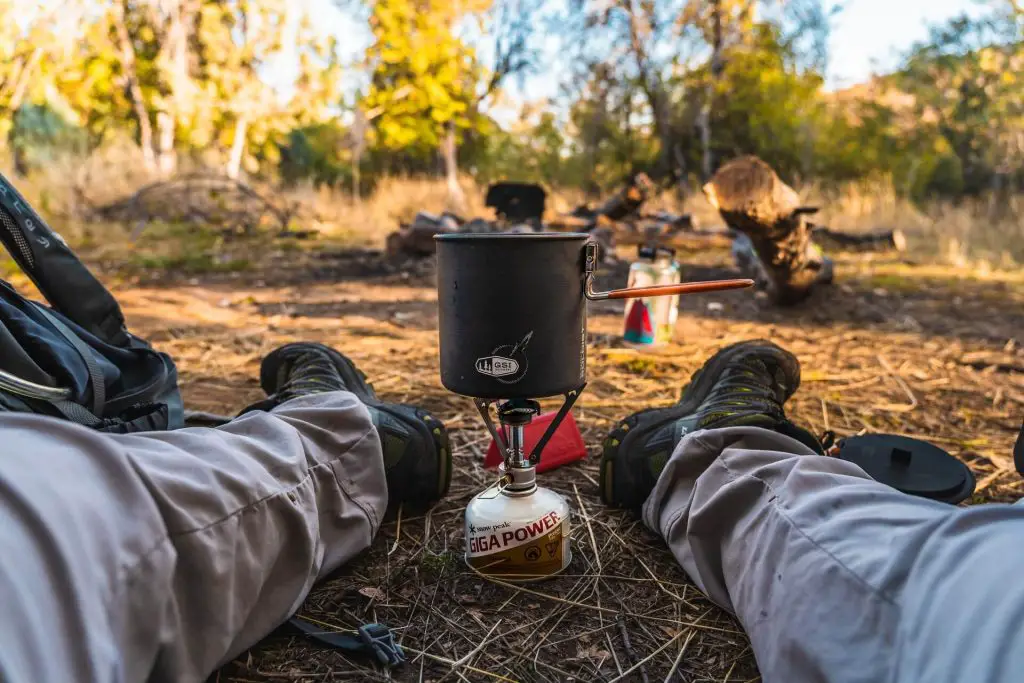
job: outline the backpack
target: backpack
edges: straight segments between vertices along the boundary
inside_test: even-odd
[[[69,420],[100,431],[121,433],[173,429],[183,426],[183,408],[173,359],[127,331],[121,309],[112,295],[71,251],[61,237],[49,228],[4,176],[0,174],[0,241],[51,306],[24,298],[7,282],[0,278],[0,411],[35,413]]]

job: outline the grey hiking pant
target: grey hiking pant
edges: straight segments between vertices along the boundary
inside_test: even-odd
[[[859,467],[837,459],[811,455],[807,447],[790,438],[758,428],[740,427],[691,433],[681,441],[644,506],[644,523],[664,536],[684,570],[714,602],[735,613],[748,634],[765,683],[863,682],[882,683],[1018,683],[1024,680],[1024,506],[997,504],[960,508],[905,495],[869,479]]]
[[[268,413],[252,412],[223,427],[128,435],[105,435],[65,422],[32,415],[0,414],[0,681],[15,683],[201,681],[218,666],[257,642],[297,609],[315,581],[370,545],[386,506],[387,495],[380,443],[366,409],[352,394],[340,392],[296,399]]]

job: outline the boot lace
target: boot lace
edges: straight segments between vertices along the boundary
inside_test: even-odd
[[[305,353],[296,358],[284,382],[279,388],[278,395],[282,401],[301,396],[336,391],[343,388],[343,383],[337,369],[328,357],[320,353]]]

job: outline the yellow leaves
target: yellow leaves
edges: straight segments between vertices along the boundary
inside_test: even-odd
[[[451,99],[448,93],[439,81],[432,80],[426,80],[422,85],[428,97],[430,106],[438,107],[447,104]]]
[[[438,145],[443,129],[451,122],[461,129],[471,128],[474,122],[470,112],[476,96],[475,89],[484,77],[483,70],[477,66],[473,50],[451,32],[460,16],[488,7],[491,0],[471,0],[456,7],[441,0],[375,0],[371,24],[376,41],[366,52],[374,65],[373,84],[362,105],[364,109],[379,112],[374,124],[379,142],[389,148],[433,149]]]
[[[405,58],[404,52],[396,48],[385,47],[379,50],[376,54],[381,61],[390,64],[400,64]]]
[[[426,73],[429,67],[430,63],[429,57],[426,51],[416,51],[412,56],[410,60],[410,64],[414,72],[419,73]]]

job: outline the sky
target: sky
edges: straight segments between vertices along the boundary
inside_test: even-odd
[[[867,80],[873,73],[889,71],[898,63],[900,58],[914,43],[928,37],[928,25],[939,23],[965,11],[980,11],[976,0],[838,0],[843,9],[833,18],[829,44],[829,64],[826,82],[827,89],[840,89]],[[336,0],[307,0],[319,27],[339,37],[340,47],[345,57],[353,60],[361,56],[369,42],[368,31],[364,23],[338,10]],[[558,93],[558,70],[547,69],[526,78],[521,87],[514,83],[509,83],[510,100],[521,103],[530,100],[550,100]],[[362,77],[351,73],[345,90],[356,91],[361,85]],[[282,64],[274,73],[273,78],[287,80],[288,67]],[[548,52],[557,50],[557,42],[552,40],[545,46]],[[547,57],[554,60],[556,54]]]
[[[970,0],[848,0],[835,19],[829,43],[829,60],[828,87],[841,88],[866,80],[873,72],[889,70],[897,64],[901,52],[905,52],[914,42],[927,38],[927,24],[940,23],[965,11],[977,11],[978,5]]]

